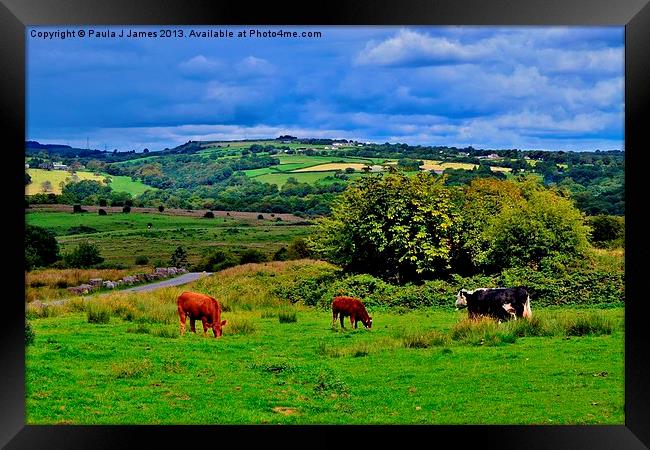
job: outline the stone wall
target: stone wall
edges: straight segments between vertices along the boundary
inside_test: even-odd
[[[113,289],[122,286],[130,286],[159,280],[187,273],[186,268],[167,267],[169,268],[157,268],[151,273],[146,274],[142,273],[124,277],[118,280],[103,280],[100,278],[90,279],[88,284],[67,288],[67,291],[75,295],[87,294],[100,288]]]

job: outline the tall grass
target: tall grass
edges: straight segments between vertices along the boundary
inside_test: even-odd
[[[41,287],[45,286],[59,288],[65,288],[86,283],[91,279],[96,278],[100,278],[104,280],[116,280],[128,275],[141,272],[147,268],[138,268],[122,270],[114,269],[39,269],[25,273],[26,285],[32,287]]]
[[[465,319],[453,326],[450,332],[451,339],[464,343],[474,345],[499,345],[513,343],[517,340],[516,335],[505,327],[500,327],[501,324],[490,318],[483,317],[477,320]]]

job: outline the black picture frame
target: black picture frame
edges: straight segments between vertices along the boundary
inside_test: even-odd
[[[14,262],[4,269],[4,279],[12,284],[3,301],[0,401],[1,406],[0,443],[8,449],[69,448],[126,448],[144,445],[148,448],[181,440],[186,445],[245,443],[259,437],[267,446],[274,442],[286,446],[327,442],[331,445],[372,445],[393,437],[417,445],[435,446],[472,444],[481,448],[522,449],[641,449],[650,446],[648,345],[647,304],[643,289],[644,253],[648,243],[642,222],[645,186],[642,173],[645,160],[644,152],[650,152],[646,130],[650,111],[650,5],[644,0],[483,1],[479,0],[369,0],[290,3],[192,0],[179,1],[131,0],[0,0],[1,117],[5,160],[13,168],[5,174],[5,198],[11,198],[11,219],[5,221],[5,243],[14,243],[5,259]],[[625,25],[625,104],[626,222],[625,395],[625,425],[597,426],[340,426],[34,426],[25,424],[24,305],[19,297],[24,298],[21,239],[25,223],[12,217],[24,214],[22,172],[25,131],[25,27],[39,25],[74,25],[78,24],[286,25]]]

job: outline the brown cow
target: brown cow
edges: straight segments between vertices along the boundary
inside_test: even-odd
[[[204,294],[185,291],[177,299],[178,312],[180,319],[180,332],[183,336],[185,332],[185,327],[186,317],[190,317],[190,323],[191,331],[196,333],[195,326],[195,320],[199,319],[203,322],[204,335],[206,335],[208,328],[212,328],[215,338],[222,336],[222,328],[226,323],[226,321],[221,321],[221,307],[216,299]]]
[[[332,326],[335,327],[337,318],[340,314],[340,319],[341,327],[344,328],[344,316],[349,316],[351,325],[356,329],[358,321],[361,321],[368,330],[372,325],[372,319],[368,314],[362,302],[358,299],[352,297],[338,296],[333,299],[332,306],[333,317]]]

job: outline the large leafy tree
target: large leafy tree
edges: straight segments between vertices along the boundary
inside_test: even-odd
[[[516,181],[504,181],[489,179],[477,179],[459,193],[457,199],[459,213],[458,232],[454,247],[454,266],[461,271],[476,271],[493,272],[509,267],[538,265],[543,258],[560,254],[572,257],[579,257],[587,247],[587,229],[584,225],[584,217],[569,198],[561,191],[546,188],[534,178],[523,177]]]
[[[35,267],[47,266],[53,263],[59,259],[59,246],[53,233],[46,229],[38,226],[30,225],[26,225],[25,232],[25,266],[26,270],[30,270]]]
[[[400,173],[360,178],[338,198],[332,210],[332,216],[319,220],[316,234],[308,241],[316,254],[351,271],[369,273],[399,282],[405,282],[433,276],[446,272],[449,268],[454,221],[450,191],[444,187],[444,180],[427,173],[419,173],[411,177]]]

